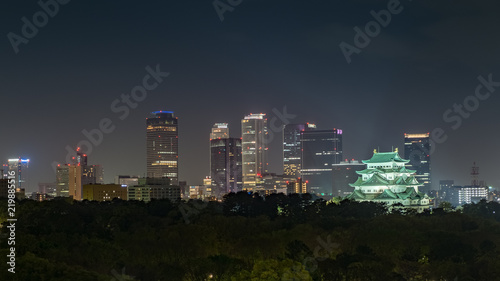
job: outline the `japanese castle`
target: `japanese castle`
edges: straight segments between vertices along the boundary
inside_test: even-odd
[[[420,212],[430,207],[429,196],[418,191],[418,187],[423,185],[418,182],[415,177],[416,170],[409,170],[404,165],[410,161],[401,158],[398,153],[398,148],[393,152],[378,152],[375,150],[371,159],[361,161],[367,165],[366,169],[355,172],[360,175],[356,182],[349,185],[356,189],[345,198],[358,201],[366,201],[383,202],[389,205],[400,203],[406,207],[413,208]]]

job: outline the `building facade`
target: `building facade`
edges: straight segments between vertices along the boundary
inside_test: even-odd
[[[211,140],[216,139],[225,139],[229,138],[229,130],[228,123],[215,123],[211,131],[210,138]]]
[[[69,197],[69,168],[68,164],[63,164],[65,165],[58,165],[56,169],[56,179],[57,189],[56,193],[57,197]]]
[[[28,178],[30,159],[25,159],[19,158],[17,159],[8,159],[8,169],[9,171],[13,171],[15,172],[16,184],[16,192],[20,192],[24,193],[24,192],[29,186],[29,176]]]
[[[350,184],[354,182],[358,177],[357,171],[365,170],[365,165],[354,159],[350,160],[345,159],[345,161],[342,161],[338,164],[333,164],[332,167],[333,191],[333,196],[338,197],[336,196],[344,197],[348,195],[354,191],[354,188]]]
[[[342,130],[338,129],[331,130],[321,130],[301,131],[301,145],[302,155],[301,172],[302,178],[308,182],[309,192],[323,196],[333,196],[332,165],[340,163],[343,157],[342,148]]]
[[[243,189],[251,191],[262,186],[262,175],[268,171],[267,152],[268,152],[267,141],[268,136],[267,121],[265,114],[252,114],[245,116],[241,123],[242,127],[242,167]]]
[[[117,184],[124,186],[134,186],[139,185],[139,177],[137,176],[121,175],[117,175],[119,176],[115,176],[115,178],[114,183]]]
[[[134,200],[147,202],[151,201],[151,190],[150,188],[145,186],[146,185],[138,186],[130,186],[122,185],[120,186],[125,187],[127,188],[127,192],[128,200],[130,201]]]
[[[170,111],[157,111],[152,113],[154,117],[147,118],[146,123],[147,127],[146,131],[147,151],[147,178],[158,178],[167,177],[171,179],[171,184],[176,185],[178,184],[178,118],[174,116],[174,112]]]
[[[287,192],[285,193],[289,194],[287,195],[296,193],[300,194],[309,193],[307,187],[307,182],[302,179],[302,178],[299,177],[294,180],[288,181],[287,184]]]
[[[420,190],[425,193],[429,193],[431,189],[431,161],[430,156],[431,146],[430,142],[429,133],[422,134],[404,134],[404,157],[410,161],[406,165],[407,169],[416,170],[416,174],[415,176],[418,181],[423,184]]]
[[[448,188],[446,193],[445,200],[449,202],[454,206],[460,206],[466,204],[477,203],[482,200],[488,200],[488,187],[482,186],[453,186]]]
[[[283,165],[284,175],[290,176],[296,178],[301,176],[302,151],[301,144],[301,134],[303,131],[316,129],[316,124],[307,123],[305,124],[287,124],[283,126]]]
[[[212,186],[213,186],[215,195],[219,198],[228,193],[241,191],[242,187],[242,141],[238,138],[219,138],[210,140],[210,166]]]
[[[84,185],[82,194],[83,200],[98,201],[111,201],[116,198],[118,199],[127,200],[128,196],[127,195],[127,188],[119,185],[113,184],[93,184],[89,185]]]
[[[82,200],[82,186],[83,188],[82,181],[83,177],[82,176],[83,167],[79,165],[74,165],[68,164],[68,171],[69,169],[68,176],[69,181],[68,184],[69,196],[73,198],[75,200]]]

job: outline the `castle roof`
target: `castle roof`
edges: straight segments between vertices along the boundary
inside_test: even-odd
[[[410,161],[408,160],[403,159],[399,156],[398,152],[380,152],[378,153],[374,153],[371,159],[367,160],[363,160],[362,162],[366,164],[382,163],[393,162],[407,163]]]
[[[364,200],[366,198],[365,194],[358,190],[354,190],[352,193],[347,196],[346,195],[346,199],[353,199]]]
[[[364,182],[360,176],[357,181],[353,184],[349,184],[352,186],[385,186],[390,185],[390,182],[383,177],[377,173],[372,176],[372,177],[365,181]]]
[[[411,174],[416,173],[416,170],[410,170],[403,166],[404,167],[402,167],[387,169],[380,168],[366,169],[360,171],[356,171],[357,174],[364,174],[383,173],[409,173]]]

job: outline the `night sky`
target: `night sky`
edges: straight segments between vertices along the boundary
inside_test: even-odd
[[[454,179],[458,185],[470,184],[470,168],[475,160],[480,167],[480,177],[490,185],[500,186],[497,168],[500,157],[498,124],[500,100],[500,88],[484,101],[454,130],[454,122],[445,122],[442,114],[474,93],[480,76],[500,81],[499,1],[401,1],[402,12],[392,15],[390,22],[348,63],[339,46],[343,41],[353,46],[356,26],[362,29],[372,19],[371,10],[387,9],[389,1],[272,1],[244,0],[230,12],[225,12],[221,21],[211,1],[72,1],[59,7],[58,13],[15,53],[7,35],[11,32],[22,36],[22,16],[32,21],[33,15],[42,8],[34,1],[10,1],[1,2],[0,79],[0,108],[2,124],[0,146],[0,163],[19,156],[31,159],[29,192],[36,191],[38,182],[54,182],[56,177],[50,165],[55,161],[65,163],[66,145],[74,146],[85,138],[81,131],[98,128],[100,119],[109,118],[116,127],[89,156],[89,164],[103,164],[106,182],[112,182],[115,175],[143,175],[146,170],[145,118],[154,110],[172,110],[179,117],[180,159],[180,180],[187,180],[189,185],[201,184],[203,177],[209,174],[209,133],[214,122],[229,122],[232,137],[241,137],[240,120],[248,113],[267,113],[270,120],[275,116],[273,109],[296,115],[291,123],[314,122],[321,129],[342,128],[344,135],[344,158],[368,159],[375,147],[388,152],[393,145],[403,151],[403,133],[431,132],[435,128],[442,128],[449,138],[432,153],[432,179],[436,188],[440,179]],[[142,83],[146,67],[159,65],[161,70],[171,74],[123,119],[109,107],[113,101]],[[280,132],[276,132],[270,147],[270,172],[282,173],[281,144]]]

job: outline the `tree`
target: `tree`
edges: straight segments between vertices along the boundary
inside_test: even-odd
[[[440,203],[438,207],[439,208],[443,209],[445,211],[451,211],[453,208],[452,204],[450,202],[444,201]]]

